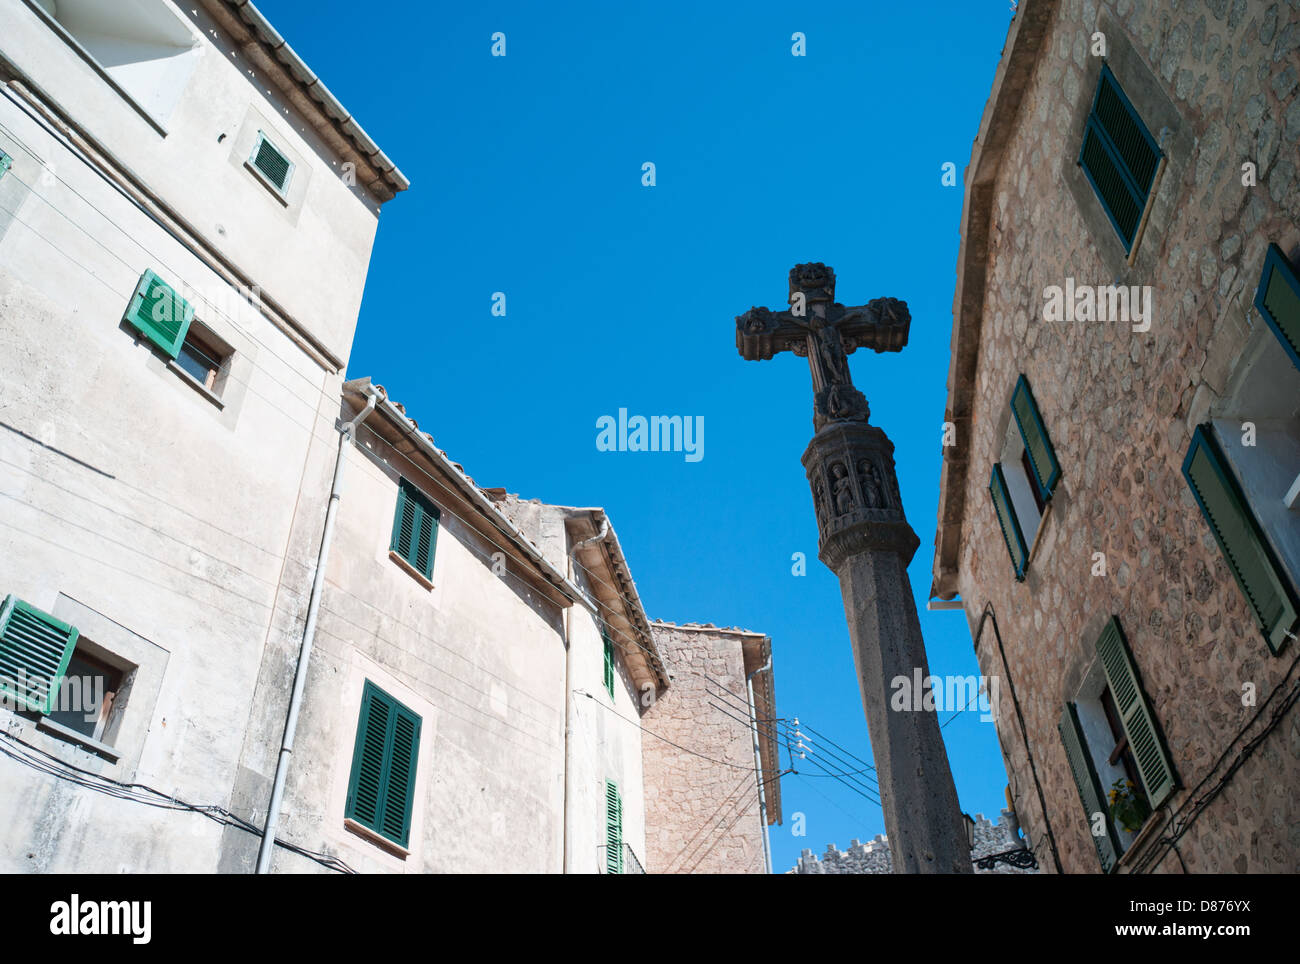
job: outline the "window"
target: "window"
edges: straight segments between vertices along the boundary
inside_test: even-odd
[[[0,179],[2,179],[11,168],[12,164],[12,159],[9,155],[2,151],[0,151]]]
[[[173,360],[177,359],[193,319],[194,307],[150,269],[143,274],[122,320]]]
[[[1130,846],[1142,824],[1126,827],[1118,816],[1112,817],[1109,793],[1118,781],[1128,781],[1132,786],[1130,793],[1141,812],[1150,815],[1168,799],[1176,784],[1172,762],[1139,679],[1136,666],[1117,618],[1112,617],[1096,642],[1098,660],[1074,702],[1065,703],[1058,729],[1103,871],[1113,871],[1122,853]]]
[[[125,674],[121,669],[93,656],[78,646],[68,663],[64,680],[68,696],[48,714],[48,719],[67,729],[100,742],[104,742],[117,694],[121,691]]]
[[[191,325],[172,365],[208,398],[220,407],[222,395],[228,380],[234,349],[196,318]]]
[[[116,762],[120,754],[112,746],[135,667],[113,656],[83,637],[78,629],[13,596],[7,596],[0,610],[0,694],[9,709],[39,714],[38,727],[58,739],[71,742]]]
[[[605,869],[608,874],[622,874],[624,868],[623,853],[622,808],[621,796],[616,782],[607,780],[605,785],[606,797],[606,840]]]
[[[1279,247],[1274,243],[1270,243],[1254,302],[1255,306],[1273,332],[1278,337],[1291,362],[1300,369],[1300,279]]]
[[[398,559],[427,582],[431,581],[440,511],[429,499],[406,479],[401,479],[399,485],[397,503],[390,547],[390,555]]]
[[[363,692],[345,811],[345,821],[350,821],[404,848],[408,847],[417,767],[421,718],[367,680]]]
[[[1060,465],[1026,377],[1022,373],[1013,391],[1010,404],[1012,417],[1005,439],[1000,461],[994,464],[989,483],[989,490],[1017,580],[1023,580],[1041,523],[1061,475]]]
[[[1200,425],[1196,430],[1183,464],[1183,473],[1271,651],[1276,655],[1294,631],[1300,611],[1300,599],[1263,533],[1256,518],[1209,425]]]
[[[46,21],[108,83],[161,132],[179,100],[203,50],[198,39],[182,19],[162,0],[133,0],[129,3],[104,4],[101,0],[27,0]]]
[[[252,152],[248,160],[248,166],[282,197],[287,193],[289,183],[295,166],[283,152],[279,150],[263,131],[259,131]]]
[[[1087,119],[1078,161],[1123,245],[1126,254],[1132,251],[1163,153],[1125,94],[1108,66],[1103,65],[1090,112]]]
[[[615,689],[615,667],[614,646],[606,628],[602,627],[602,635],[604,662],[603,667],[603,683],[609,695],[613,700]]]

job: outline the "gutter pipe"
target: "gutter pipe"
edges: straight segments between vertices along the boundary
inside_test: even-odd
[[[255,871],[258,875],[270,872],[281,805],[300,711],[306,684],[309,664],[323,592],[326,568],[341,493],[348,442],[355,444],[355,434],[358,427],[371,413],[379,400],[379,393],[368,384],[364,389],[368,401],[355,418],[341,427],[337,457],[317,562],[310,593],[309,605],[280,752],[274,777],[272,791]]]

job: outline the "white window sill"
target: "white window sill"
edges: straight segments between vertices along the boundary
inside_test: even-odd
[[[390,549],[389,558],[394,562],[428,591],[432,591],[435,585],[421,572],[414,567],[405,559],[394,551]]]
[[[345,829],[365,839],[402,860],[410,856],[410,850],[386,838],[367,827],[350,818],[344,818],[344,825]]]
[[[103,758],[112,763],[117,763],[121,756],[120,752],[115,748],[62,725],[45,716],[41,716],[36,723],[37,728],[60,740],[76,745],[87,751]]]
[[[1124,867],[1132,862],[1143,846],[1158,827],[1162,826],[1164,822],[1161,813],[1161,809],[1157,809],[1147,819],[1125,851],[1117,863],[1117,868]]]
[[[289,202],[286,193],[279,188],[259,169],[249,161],[245,159],[244,167],[254,175],[271,193],[284,207],[288,208]]]
[[[180,377],[197,392],[220,410],[224,409],[224,403],[221,398],[178,364],[175,360],[171,359],[167,363],[168,367]]]

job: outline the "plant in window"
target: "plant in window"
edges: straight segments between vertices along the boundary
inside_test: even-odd
[[[1130,832],[1137,832],[1143,825],[1151,813],[1151,809],[1144,795],[1137,788],[1133,782],[1125,778],[1121,778],[1114,783],[1108,794],[1110,816],[1124,829]]]

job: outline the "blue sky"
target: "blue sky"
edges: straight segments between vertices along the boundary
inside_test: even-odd
[[[479,4],[394,3],[369,11],[350,3],[258,0],[263,11],[412,181],[412,189],[384,208],[348,375],[373,375],[477,482],[557,504],[604,506],[612,516],[650,618],[736,625],[769,633],[774,643],[779,714],[804,720],[860,757],[871,758],[837,581],[816,558],[816,524],[800,457],[811,435],[812,394],[806,361],[787,354],[766,362],[744,362],[734,348],[734,317],[754,305],[784,308],[787,272],[797,262],[824,261],[838,273],[837,300],[852,306],[885,295],[908,301],[913,319],[909,345],[899,354],[856,353],[849,363],[877,423],[893,439],[906,514],[922,543],[909,569],[934,674],[979,674],[965,620],[958,612],[928,612],[963,173],[1011,17],[1007,0],[925,4],[825,3]],[[803,763],[782,781],[785,826],[771,829],[775,871],[789,868],[805,846],[816,853],[885,831],[879,808]],[[993,725],[964,712],[943,729],[963,809],[996,817],[1006,782]],[[632,414],[704,416],[704,458],[688,463],[681,453],[598,452],[596,420],[621,408]],[[505,32],[507,56],[490,57],[492,33]],[[957,164],[958,187],[939,183],[945,161]],[[492,294],[506,293],[506,317],[491,315]],[[806,57],[790,55],[795,31],[806,34]],[[796,551],[808,556],[807,576],[791,575]],[[641,186],[645,161],[656,164],[656,186]],[[804,813],[806,837],[792,836],[794,813]]]

